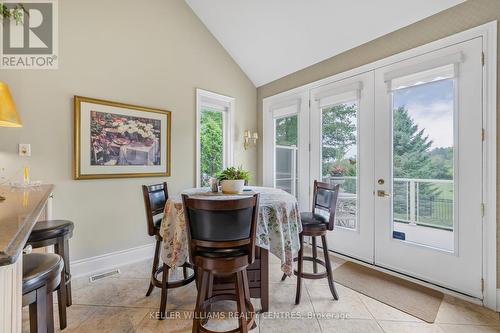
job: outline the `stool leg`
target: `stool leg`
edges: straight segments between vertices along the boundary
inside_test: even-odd
[[[300,239],[300,247],[298,260],[297,281],[296,298],[294,303],[298,305],[300,303],[301,295],[301,290],[303,267],[303,245],[304,237],[301,233],[299,237]]]
[[[243,279],[245,295],[245,300],[249,302],[250,304],[251,300],[249,286],[248,277],[248,273],[245,269],[245,271],[243,274]],[[255,320],[251,328],[251,329],[255,329],[257,326]]]
[[[213,295],[213,286],[214,276],[213,274],[209,272],[208,275],[208,280],[206,298],[204,299],[208,299],[212,297]],[[207,306],[206,312],[207,314],[211,312],[212,306],[210,305]],[[202,320],[203,325],[205,325],[208,321],[208,316]]]
[[[156,241],[155,251],[154,255],[153,262],[151,277],[149,286],[146,296],[150,296],[150,295],[154,288],[154,286],[152,282],[155,275],[156,270],[158,269],[159,257],[161,242],[158,238]]]
[[[47,313],[46,309],[47,301],[47,288],[48,287],[44,286],[36,290],[36,302],[29,305],[30,332],[31,333],[47,333]]]
[[[47,333],[54,333],[54,322],[53,305],[53,301],[52,292],[50,291],[49,290],[46,299],[46,306],[47,326]],[[63,303],[61,307],[65,309],[65,307]],[[66,288],[61,288],[64,289]]]
[[[312,240],[312,256],[314,260],[313,263],[313,273],[317,273],[318,271],[317,263],[316,260],[318,256],[317,253],[317,249],[316,238],[315,236],[311,236]]]
[[[199,327],[202,323],[202,319],[201,306],[205,299],[205,295],[207,294],[209,275],[209,272],[203,271],[201,273],[198,292],[197,297],[194,314],[193,321],[192,333],[199,333]]]
[[[60,284],[57,290],[58,305],[59,321],[61,331],[67,327],[67,322],[66,307],[68,303],[68,297],[66,285],[66,273],[65,266],[66,268],[66,263],[63,256],[64,267],[61,273],[61,279]],[[65,250],[64,243],[64,239],[59,239],[55,245],[54,249],[57,254],[61,255]]]
[[[239,322],[239,326],[240,332],[245,333],[249,332],[248,331],[247,323],[246,319],[247,315],[245,299],[245,291],[243,274],[247,274],[245,269],[244,271],[237,272],[236,275],[235,287],[237,303],[237,307]]]
[[[62,243],[62,254],[59,254],[63,257],[64,265],[64,270],[66,275],[65,279],[65,283],[64,285],[66,289],[66,304],[68,307],[72,305],[71,279],[70,267],[69,250],[69,243],[68,239],[65,239]]]
[[[162,283],[161,290],[160,311],[160,319],[165,319],[168,290],[168,282],[169,266],[164,263],[163,262],[162,271]]]
[[[336,289],[334,285],[333,274],[332,272],[330,260],[329,253],[327,245],[326,235],[322,235],[324,236],[321,236],[322,240],[325,263],[327,274],[328,282],[330,289],[331,292],[334,299],[337,300],[339,299],[338,296]]]

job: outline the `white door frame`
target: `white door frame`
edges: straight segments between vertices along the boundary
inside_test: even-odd
[[[321,80],[314,82],[263,99],[263,111],[264,115],[268,112],[271,105],[279,100],[295,94],[303,94],[308,95],[310,90],[332,82],[370,71],[406,59],[478,37],[483,37],[483,48],[485,63],[483,69],[483,114],[485,134],[484,152],[483,189],[484,206],[483,233],[483,274],[484,282],[483,305],[491,309],[497,310],[497,241],[496,237],[497,223],[496,218],[497,190],[496,186],[497,180],[497,155],[496,151],[497,143],[496,113],[497,108],[497,20],[444,38],[397,54]],[[263,165],[264,184],[266,184],[266,164]],[[266,117],[262,116],[264,127],[266,122]],[[267,139],[263,133],[263,143]],[[264,163],[266,159],[264,150]],[[500,296],[498,305],[500,309]]]

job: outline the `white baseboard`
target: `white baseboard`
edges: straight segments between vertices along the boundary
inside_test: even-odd
[[[149,244],[129,249],[118,251],[97,256],[78,260],[71,262],[71,273],[73,278],[77,278],[100,273],[129,264],[153,258],[154,252],[154,244]]]

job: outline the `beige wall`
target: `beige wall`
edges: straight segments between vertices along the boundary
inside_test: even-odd
[[[262,102],[263,98],[339,73],[361,66],[392,55],[468,29],[495,20],[500,20],[500,0],[469,0],[461,4],[423,20],[355,48],[272,82],[257,89],[259,114],[259,128],[262,129]],[[496,84],[498,89],[497,98],[500,102],[500,84]],[[497,285],[500,286],[500,264],[498,264],[499,273]],[[497,245],[499,254],[497,259],[500,259],[500,246]],[[500,216],[500,207],[497,202],[498,212]],[[497,60],[498,69],[500,72],[500,65]],[[261,168],[258,175],[262,175]],[[496,79],[500,79],[499,74]],[[497,46],[500,47],[500,41]],[[500,125],[500,116],[498,120]],[[500,176],[497,181],[500,182]]]
[[[257,125],[256,104],[256,88],[227,53],[182,0],[148,0],[147,5],[130,0],[59,0],[60,65],[58,70],[50,71],[0,71],[0,81],[8,82],[25,126],[21,129],[0,128],[0,170],[0,176],[9,176],[20,169],[24,163],[31,167],[33,178],[56,184],[54,206],[55,217],[71,219],[75,222],[75,233],[70,245],[72,258],[74,260],[139,246],[153,242],[147,235],[140,185],[167,180],[171,194],[195,185],[195,88],[199,87],[236,98],[235,133],[238,139],[235,145],[235,163],[243,165],[255,175],[257,167],[256,149],[243,152],[241,138],[244,128],[254,129]],[[172,111],[172,176],[166,179],[158,178],[76,181],[72,179],[72,98],[75,94],[165,109]],[[33,156],[28,159],[20,159],[17,155],[17,143],[31,143]]]

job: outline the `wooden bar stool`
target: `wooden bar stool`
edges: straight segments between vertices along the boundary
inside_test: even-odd
[[[203,326],[209,318],[203,318],[213,303],[224,300],[231,300],[236,302],[237,306],[239,327],[225,333],[246,332],[255,327],[254,314],[254,308],[251,303],[247,273],[247,267],[255,261],[255,243],[259,198],[258,194],[251,197],[232,200],[211,200],[190,198],[183,194],[184,213],[188,231],[190,246],[190,255],[198,272],[198,292],[194,315],[192,333],[200,332],[215,333]],[[214,277],[228,277],[232,275],[235,286],[235,294],[225,293],[213,296],[213,285]]]
[[[71,281],[69,250],[69,239],[73,236],[74,223],[66,220],[49,220],[45,221],[40,221],[36,223],[28,239],[27,244],[32,246],[32,248],[39,248],[54,245],[54,252],[62,257],[64,264],[64,269],[61,273],[61,282],[60,286],[57,290],[60,330],[64,329],[67,325],[66,308],[72,305]]]
[[[300,240],[301,246],[299,252],[299,257],[293,260],[298,262],[298,269],[293,271],[297,278],[297,284],[295,304],[299,304],[301,297],[301,287],[302,278],[311,279],[318,279],[327,278],[330,290],[334,299],[338,301],[338,295],[335,288],[326,237],[327,231],[333,230],[334,226],[335,214],[339,188],[338,184],[335,185],[314,181],[313,203],[312,212],[300,213],[303,231],[300,235]],[[310,236],[312,241],[312,256],[303,256],[304,236]],[[317,255],[316,237],[321,237],[324,257],[324,261],[320,260]],[[313,261],[313,273],[309,273],[303,272],[303,261]],[[318,264],[325,267],[325,271],[318,273]],[[318,214],[318,210],[323,211],[327,216],[323,214]],[[282,281],[286,279],[287,275],[283,274]]]
[[[60,285],[64,262],[61,256],[56,254],[51,254],[31,253],[23,256],[23,263],[22,302],[23,306],[29,305],[30,333],[54,333],[53,310],[53,303],[52,292]],[[67,308],[63,306],[64,316]]]
[[[168,278],[170,267],[164,264],[159,266],[162,238],[160,234],[160,229],[162,221],[164,208],[168,198],[168,191],[167,182],[161,184],[149,185],[143,185],[142,188],[146,212],[148,234],[155,237],[156,241],[155,250],[149,287],[145,296],[149,296],[155,287],[161,288],[160,313],[160,319],[165,319],[168,289],[181,287],[190,283],[195,279],[194,269],[192,274],[188,276],[187,268],[193,269],[193,265],[186,263],[183,266],[183,279],[173,282],[169,282]],[[161,281],[157,276],[161,273],[162,275]]]

